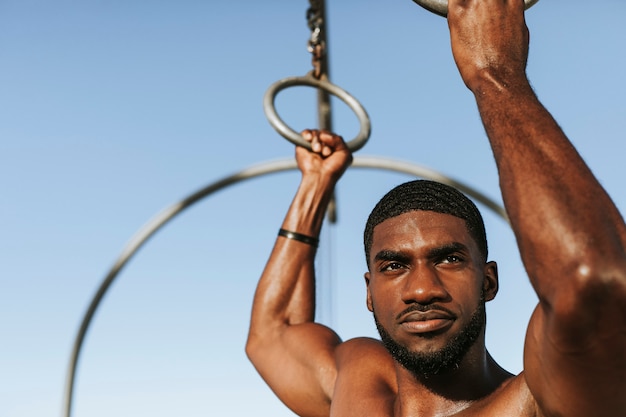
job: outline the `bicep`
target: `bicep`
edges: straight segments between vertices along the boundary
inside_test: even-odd
[[[579,306],[573,314],[561,315],[540,304],[533,313],[526,336],[524,363],[526,381],[531,392],[544,416],[556,416],[565,415],[573,417],[615,415],[622,415],[626,410],[626,315],[625,307],[611,306]]]
[[[249,355],[258,372],[281,401],[300,416],[328,416],[330,411],[330,403],[337,372],[335,354],[337,347],[341,342],[339,338],[330,328],[314,323],[306,323],[284,327],[271,342],[255,348]]]

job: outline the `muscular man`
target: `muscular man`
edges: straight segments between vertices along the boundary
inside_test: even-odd
[[[327,132],[305,131],[302,135],[312,143],[313,152],[298,147],[295,154],[303,176],[255,294],[247,352],[260,374],[284,403],[300,416],[494,416],[625,417],[626,409],[626,228],[620,213],[531,88],[525,73],[528,43],[522,0],[450,0],[448,20],[454,57],[464,82],[474,95],[497,163],[503,197],[528,275],[540,300],[528,325],[523,372],[515,376],[500,368],[486,351],[484,303],[496,296],[498,281],[496,264],[488,261],[483,222],[473,203],[452,188],[428,181],[411,181],[390,191],[374,208],[365,229],[367,307],[373,312],[382,341],[361,337],[343,342],[331,329],[314,323],[314,255],[324,213],[336,182],[351,162],[351,154],[340,137]]]

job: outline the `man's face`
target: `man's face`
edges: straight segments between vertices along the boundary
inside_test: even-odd
[[[369,262],[369,272],[365,275],[367,286],[367,306],[373,313],[382,338],[389,350],[400,363],[418,375],[433,374],[458,365],[465,354],[483,332],[484,322],[484,302],[493,299],[497,290],[497,271],[494,263],[485,264],[474,240],[468,232],[465,221],[455,216],[428,211],[412,211],[389,219],[376,226],[374,230]]]

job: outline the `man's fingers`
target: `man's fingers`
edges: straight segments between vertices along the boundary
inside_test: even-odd
[[[343,140],[340,136],[336,135],[331,132],[323,130],[305,129],[301,134],[304,139],[311,144],[312,151],[326,157],[332,154],[336,149],[342,145]]]
[[[306,129],[301,134],[304,139],[311,144],[312,151],[318,153],[322,152],[322,146],[320,142],[319,135],[320,132],[318,130]]]
[[[328,157],[334,152],[341,150],[346,147],[346,146],[341,136],[340,136],[328,131],[321,131],[319,134],[320,141],[323,146],[321,153],[323,157]]]

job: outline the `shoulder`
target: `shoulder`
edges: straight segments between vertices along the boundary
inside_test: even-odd
[[[370,338],[355,338],[342,343],[338,348],[336,353],[337,367],[337,377],[333,394],[331,407],[333,415],[352,416],[364,415],[373,416],[389,416],[393,410],[393,404],[398,391],[393,360],[380,341]]]
[[[382,342],[376,339],[365,337],[351,339],[346,341],[339,346],[336,354],[338,367],[344,367],[357,366],[367,368],[374,367],[372,368],[380,369],[389,367],[389,370],[393,372],[394,361],[383,345]]]
[[[371,417],[392,415],[394,402],[398,391],[394,363],[392,358],[380,341],[372,338],[360,337],[346,341],[338,346],[336,353],[337,376],[331,403],[331,414],[345,416],[361,416],[366,415]]]
[[[397,393],[397,385],[394,360],[380,341],[375,339],[362,337],[349,340],[341,344],[337,352],[336,360],[337,360],[338,379],[350,380],[353,385],[358,378],[358,384],[368,384],[372,389],[377,388],[385,392]]]
[[[483,417],[541,417],[536,401],[529,389],[527,385],[524,372],[507,380],[495,391],[472,406],[469,415],[477,415]]]

